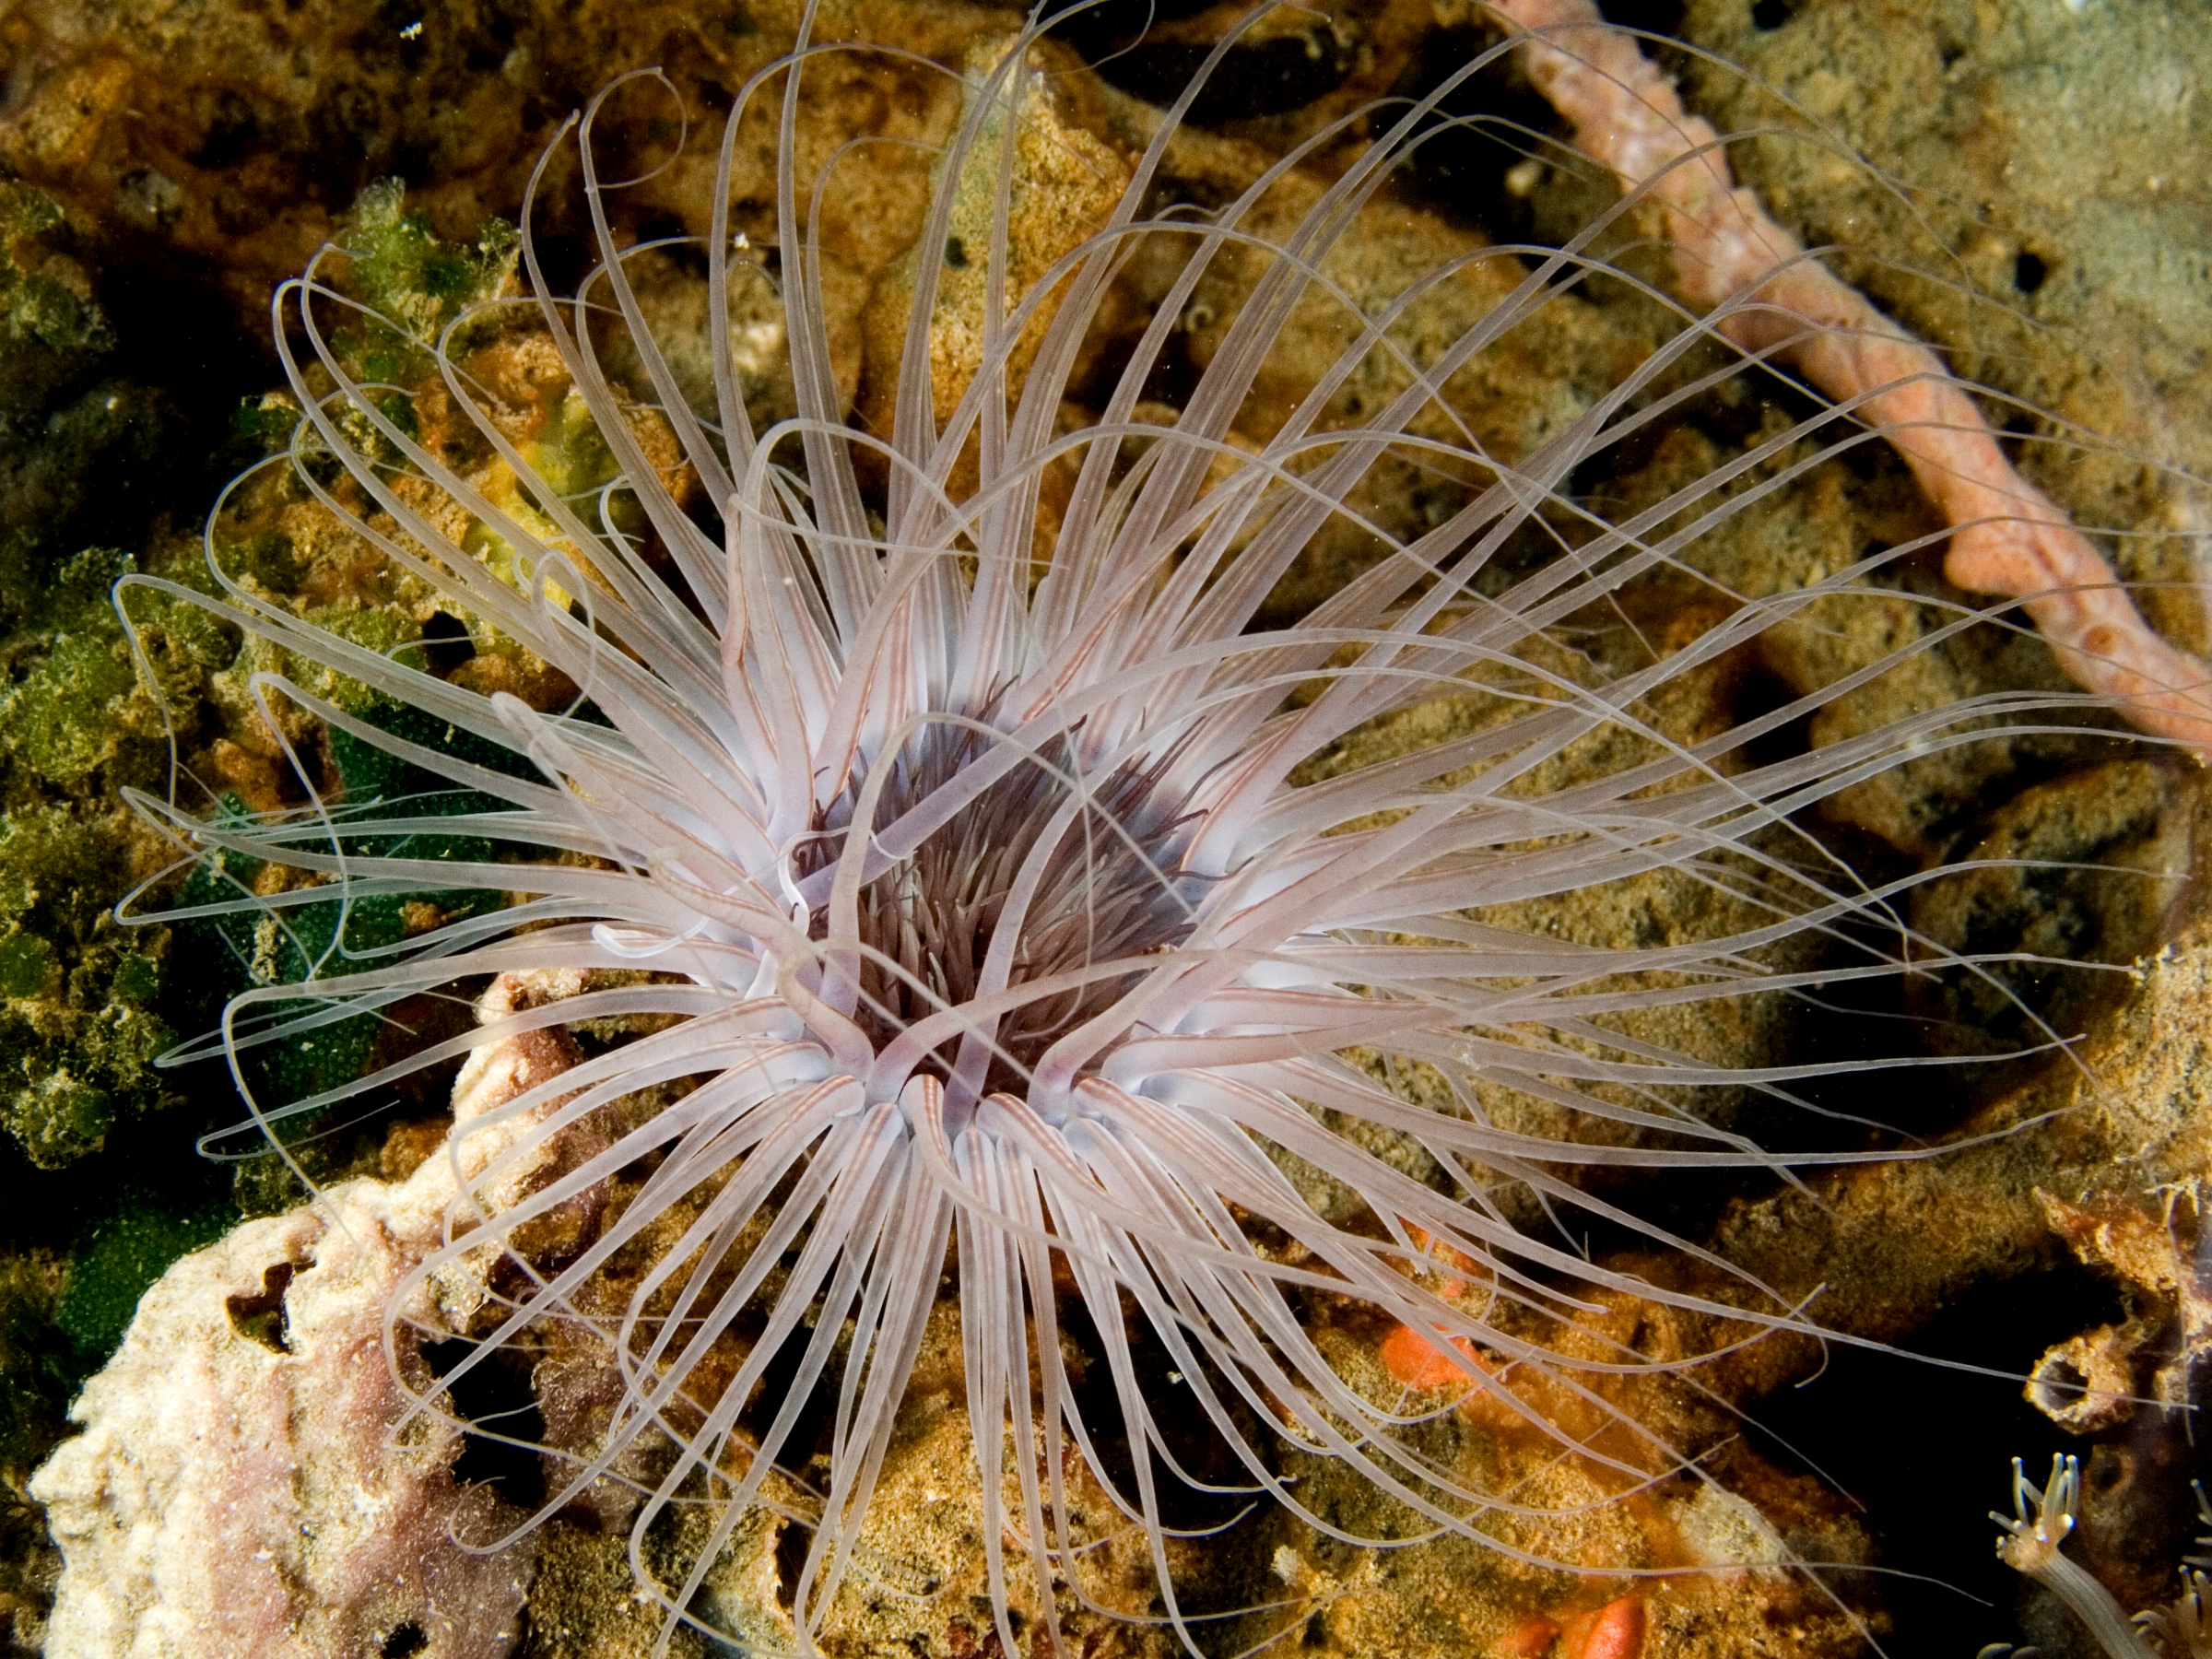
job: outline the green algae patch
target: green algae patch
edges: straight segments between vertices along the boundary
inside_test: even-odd
[[[119,549],[91,547],[61,562],[38,590],[34,608],[0,643],[0,1119],[35,1166],[55,1170],[100,1147],[111,1130],[173,1099],[153,1063],[176,1039],[164,1010],[168,929],[118,924],[112,907],[163,861],[158,839],[118,796],[124,785],[161,791],[169,781],[171,735],[193,734],[212,673],[237,653],[233,635],[191,605],[141,589],[129,596],[135,642],[115,609],[114,584],[137,571],[138,560]],[[182,544],[156,553],[165,565],[175,561]]]
[[[121,1195],[112,1212],[86,1230],[70,1260],[66,1284],[54,1308],[53,1325],[69,1340],[78,1362],[88,1371],[104,1362],[119,1346],[144,1292],[179,1258],[216,1241],[238,1218],[227,1203],[180,1204],[170,1195],[135,1189]]]
[[[18,810],[0,821],[0,1118],[36,1166],[55,1169],[100,1147],[116,1119],[155,1110],[169,1098],[153,1061],[174,1041],[174,1034],[157,1010],[169,944],[168,929],[123,927],[110,914],[109,902],[128,888],[133,858],[130,832],[119,811],[101,818],[53,806]]]
[[[203,857],[176,897],[180,909],[235,902],[248,896],[272,901],[181,922],[177,929],[206,974],[212,1000],[224,1000],[250,990],[301,985],[376,967],[424,929],[498,908],[501,897],[475,888],[421,889],[345,900],[299,873],[283,871],[228,849]],[[327,747],[345,793],[328,806],[335,843],[347,856],[482,864],[498,855],[491,838],[468,831],[356,832],[348,825],[382,816],[389,803],[404,802],[408,818],[434,819],[499,809],[501,802],[447,782],[343,731],[332,729]],[[239,1049],[239,1067],[259,1110],[272,1113],[352,1082],[429,1037],[422,1011],[400,1018],[382,1008],[311,1020],[303,999],[297,1022],[279,1040]],[[312,1180],[324,1182],[375,1168],[382,1131],[354,1116],[312,1110],[285,1121],[287,1153]],[[358,712],[371,723],[424,747],[511,774],[527,769],[526,760],[415,710],[373,698]],[[238,1208],[249,1215],[279,1213],[306,1195],[292,1164],[271,1149],[246,1157],[237,1166],[232,1191]],[[220,803],[215,823],[246,821],[246,805],[233,794]]]
[[[61,206],[42,193],[19,183],[0,184],[0,387],[18,409],[26,395],[35,398],[76,376],[115,349],[115,330],[98,301],[88,272],[69,252],[69,228]]]
[[[405,181],[391,177],[371,183],[355,201],[350,229],[340,245],[351,257],[351,288],[377,316],[334,338],[342,352],[357,359],[362,377],[371,382],[417,379],[429,366],[422,348],[434,344],[442,329],[472,306],[496,297],[512,285],[520,242],[515,228],[495,218],[483,221],[473,247],[439,239],[426,212],[406,212]],[[395,394],[386,401],[406,410],[406,399]],[[391,407],[379,410],[406,428]]]
[[[194,606],[143,589],[127,599],[147,674],[141,666],[114,600],[115,584],[139,569],[132,554],[92,547],[60,563],[43,590],[42,604],[0,648],[9,680],[0,690],[0,754],[30,775],[11,782],[10,796],[33,791],[107,797],[121,784],[158,787],[165,775],[171,733],[189,726],[210,672],[230,661],[237,650],[229,630]]]
[[[65,1277],[64,1265],[52,1252],[39,1251],[0,1255],[0,1479],[18,1487],[59,1440],[65,1408],[80,1377],[68,1345],[53,1321]]]
[[[125,701],[139,688],[124,642],[91,633],[57,637],[41,667],[0,700],[0,720],[34,770],[54,782],[67,784],[85,777],[113,754],[120,733],[112,726],[103,730],[97,715]]]
[[[28,999],[49,994],[58,973],[56,959],[51,946],[38,935],[19,932],[0,942],[0,994],[12,1000]]]
[[[79,783],[131,749],[163,739],[160,707],[140,682],[124,632],[107,597],[113,582],[135,567],[128,554],[95,547],[75,556],[61,567],[43,614],[33,621],[36,643],[24,643],[18,654],[30,663],[21,678],[0,692],[0,738],[42,782],[65,787]]]

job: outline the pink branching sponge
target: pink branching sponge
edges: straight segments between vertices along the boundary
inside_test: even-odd
[[[1686,112],[1673,87],[1627,32],[1605,25],[1593,0],[1493,0],[1492,10],[1529,34],[1524,49],[1530,78],[1575,129],[1577,147],[1663,206],[1678,280],[1693,303],[1731,308],[1716,327],[1747,350],[1774,352],[1822,392],[1887,435],[1953,528],[1945,567],[1950,580],[1971,592],[2020,599],[2077,684],[2112,698],[2136,724],[2212,759],[2212,671],[2155,633],[2098,550],[2049,498],[2017,474],[1971,396],[1937,357],[1825,267],[1763,211],[1754,192],[1735,185],[1721,137],[1707,120]]]

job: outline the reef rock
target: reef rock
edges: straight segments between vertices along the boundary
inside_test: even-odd
[[[492,1656],[511,1650],[531,1564],[528,1549],[472,1556],[449,1538],[483,1531],[494,1500],[487,1488],[457,1487],[449,1474],[463,1437],[442,1418],[418,1418],[394,1443],[392,1430],[407,1404],[394,1386],[382,1347],[384,1303],[422,1253],[400,1190],[361,1180],[329,1192],[324,1204],[243,1225],[214,1246],[180,1260],[147,1294],[120,1351],[72,1409],[87,1432],[65,1444],[31,1482],[66,1558],[49,1646],[81,1659],[379,1653]]]
[[[465,1428],[448,1411],[406,1415],[413,1403],[386,1356],[386,1317],[411,1274],[442,1241],[458,1175],[472,1179],[559,1104],[553,1101],[475,1133],[395,1184],[364,1178],[326,1189],[313,1206],[241,1226],[213,1246],[182,1258],[147,1291],[114,1359],[88,1382],[70,1416],[85,1426],[31,1479],[65,1559],[47,1652],[73,1659],[301,1659],[382,1653],[432,1659],[497,1659],[513,1649],[538,1548],[535,1539],[482,1553],[456,1540],[489,1540],[522,1520],[488,1488],[453,1478]],[[515,1033],[478,1049],[455,1087],[457,1124],[501,1107],[573,1064],[571,1042],[557,1029]],[[467,1258],[418,1286],[396,1311],[402,1367],[429,1384],[414,1347],[423,1334],[454,1330],[488,1294]],[[558,1135],[499,1183],[504,1200],[551,1175],[571,1148]],[[519,986],[503,975],[479,1008],[487,1021],[571,986]]]

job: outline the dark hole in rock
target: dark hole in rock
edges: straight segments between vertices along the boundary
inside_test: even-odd
[[[807,1346],[816,1335],[814,1327],[801,1323],[785,1338],[767,1366],[759,1384],[738,1417],[736,1427],[760,1442],[760,1453],[797,1473],[811,1457],[835,1407],[835,1388],[827,1377],[818,1377],[784,1433],[771,1441],[766,1438],[794,1391]]]
[[[1599,0],[1599,10],[1606,20],[1616,25],[1653,35],[1677,36],[1681,27],[1687,7],[1684,0]]]
[[[1064,10],[1050,28],[1096,67],[1101,77],[1119,89],[1164,108],[1180,95],[1210,51],[1210,44],[1147,41],[1149,29],[1205,10],[1209,0],[1102,0],[1101,5]],[[1243,42],[1232,47],[1194,102],[1187,118],[1195,124],[1265,117],[1300,108],[1333,89],[1353,67],[1357,48],[1344,45],[1324,24],[1311,32]]]
[[[407,1659],[428,1646],[429,1638],[422,1627],[411,1620],[394,1627],[385,1638],[380,1649],[380,1659]]]
[[[2024,790],[1959,837],[1951,851],[1962,867],[1915,888],[1905,909],[1914,934],[1981,963],[1974,971],[1940,970],[1907,983],[1907,1010],[1929,1021],[1924,1037],[1933,1053],[2009,1056],[1976,1071],[1966,1086],[1978,1092],[2013,1085],[2046,1060],[2049,1041],[2087,1030],[2097,1012],[2112,1005],[2127,983],[2124,967],[2156,947],[2195,861],[2194,831],[2177,776],[2148,761],[2113,760],[2080,768]]]
[[[549,293],[571,293],[579,285],[584,274],[597,264],[594,247],[588,238],[564,227],[534,236],[533,242],[545,284],[543,291]]]
[[[1050,31],[1066,40],[1088,57],[1105,54],[1114,41],[1128,41],[1156,23],[1171,21],[1206,9],[1212,0],[1103,0],[1096,6],[1060,8],[1060,15],[1048,26]]]
[[[535,1509],[544,1499],[544,1474],[536,1443],[546,1431],[543,1415],[530,1386],[528,1365],[522,1356],[500,1355],[462,1375],[448,1387],[455,1415],[472,1426],[465,1431],[462,1450],[451,1471],[457,1484],[488,1483],[505,1501]],[[475,1351],[476,1344],[455,1336],[422,1346],[420,1352],[432,1374],[443,1379]]]
[[[295,1274],[295,1265],[285,1260],[265,1269],[262,1290],[256,1294],[235,1294],[226,1299],[226,1311],[232,1325],[239,1334],[277,1353],[290,1353],[283,1299]]]
[[[262,136],[260,118],[253,104],[237,91],[226,89],[217,94],[206,123],[202,143],[185,158],[194,168],[217,171],[232,167],[257,147]]]
[[[2078,1445],[2025,1398],[2016,1385],[1925,1364],[1917,1355],[2025,1374],[2049,1345],[2114,1318],[2121,1312],[2111,1283],[2068,1259],[2045,1272],[1979,1283],[1954,1298],[1935,1319],[1900,1338],[1900,1354],[1835,1347],[1817,1380],[1779,1390],[1755,1406],[1746,1432],[1752,1448],[1787,1472],[1823,1468],[1849,1497],[1865,1505],[1865,1525],[1882,1544],[1881,1560],[1910,1571],[1884,1578],[1880,1593],[1895,1624],[1884,1645],[1895,1653],[1972,1652],[1976,1645],[2004,1637],[2022,1581],[1990,1547],[1994,1526],[1961,1524],[1991,1508],[2009,1509],[2010,1460],[2017,1455],[2040,1488],[2053,1453]],[[1941,1423],[1943,1434],[1918,1438],[1895,1430],[1917,1421]],[[1865,1455],[1869,1434],[1879,1438],[1882,1455]]]
[[[2012,280],[2017,290],[2023,294],[2034,294],[2043,286],[2048,275],[2048,265],[2041,256],[2030,251],[2022,251],[2016,256]]]
[[[2102,1496],[2112,1492],[2126,1483],[2132,1472],[2130,1465],[2132,1459],[2128,1449],[2102,1443],[2092,1448],[2086,1460],[2083,1477],[2086,1488],[2093,1494]]]
[[[1559,153],[1545,138],[1559,124],[1555,112],[1528,80],[1515,53],[1494,56],[1443,94],[1435,108],[1435,117],[1410,152],[1403,173],[1411,191],[1447,217],[1474,223],[1496,242],[1535,241],[1529,190],[1518,186],[1530,164]],[[1393,97],[1425,99],[1497,42],[1478,29],[1439,29],[1419,41],[1392,91]]]
[[[424,626],[421,647],[424,666],[441,678],[449,676],[476,655],[466,625],[458,618],[442,610],[431,616]]]
[[[1162,1447],[1133,1447],[1121,1421],[1110,1367],[1090,1366],[1071,1390],[1085,1421],[1091,1424],[1102,1482],[1124,1491],[1135,1490],[1135,1456],[1148,1457],[1163,1524],[1170,1528],[1223,1537],[1257,1511],[1234,1487],[1239,1477],[1237,1456],[1202,1408],[1166,1345],[1148,1324],[1130,1333],[1129,1358],[1143,1395],[1153,1403]],[[1083,1353],[1104,1353],[1104,1342],[1087,1305],[1062,1305],[1063,1326]],[[1230,1407],[1241,1431],[1256,1443],[1259,1430],[1240,1401]],[[1217,1397],[1234,1400],[1234,1391],[1216,1372],[1209,1380]]]
[[[2058,1359],[2041,1366],[2031,1379],[2030,1386],[2034,1393],[2036,1404],[2046,1408],[2067,1405],[2081,1398],[2087,1393],[2087,1377],[2069,1360]]]
[[[794,1609],[800,1577],[811,1540],[810,1534],[806,1527],[788,1521],[780,1527],[775,1547],[775,1559],[777,1576],[777,1595],[780,1606],[787,1611]]]
[[[1310,35],[1286,35],[1232,46],[1194,99],[1185,118],[1194,124],[1256,119],[1298,110],[1333,90],[1353,68],[1353,53],[1338,46],[1332,33],[1318,31]],[[1201,67],[1211,48],[1201,44],[1142,41],[1100,55],[1096,67],[1101,77],[1121,90],[1160,107],[1173,103]]]
[[[1758,0],[1751,9],[1751,19],[1758,29],[1768,31],[1778,29],[1789,21],[1797,9],[1796,0]]]
[[[571,1501],[554,1514],[552,1520],[584,1533],[597,1535],[606,1530],[606,1522],[597,1507],[588,1500],[580,1498]]]

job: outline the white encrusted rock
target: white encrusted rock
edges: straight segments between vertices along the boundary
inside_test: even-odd
[[[451,1417],[423,1412],[398,1429],[412,1401],[394,1381],[385,1348],[386,1314],[406,1278],[442,1241],[456,1171],[473,1177],[559,1105],[556,1100],[431,1156],[404,1182],[356,1180],[326,1189],[310,1207],[241,1225],[215,1245],[179,1260],[146,1294],[119,1351],[71,1409],[85,1432],[62,1445],[30,1482],[65,1558],[45,1651],[52,1659],[322,1659],[408,1653],[422,1659],[496,1659],[512,1650],[536,1556],[535,1537],[493,1553],[474,1553],[455,1540],[485,1541],[520,1519],[483,1487],[457,1486],[451,1473],[464,1437]],[[513,1035],[475,1054],[455,1097],[458,1122],[493,1111],[574,1064],[575,1049],[559,1027]],[[437,1331],[483,1300],[485,1286],[448,1272],[417,1287],[397,1329]],[[571,1131],[501,1179],[499,1207],[553,1176],[581,1138]],[[500,982],[479,1011],[488,1020],[528,1002]]]
[[[495,1501],[486,1488],[457,1487],[450,1473],[462,1436],[443,1419],[419,1418],[397,1445],[392,1432],[407,1403],[393,1382],[382,1345],[385,1303],[421,1256],[421,1241],[390,1230],[392,1187],[362,1180],[329,1190],[321,1205],[241,1226],[216,1245],[178,1261],[147,1294],[119,1351],[72,1408],[86,1432],[63,1445],[31,1482],[65,1558],[46,1650],[55,1659],[288,1659],[408,1652],[431,1659],[502,1655],[512,1648],[535,1551],[530,1546],[475,1556],[452,1540],[484,1534]],[[259,1336],[239,1327],[280,1300],[281,1327],[266,1313]]]

